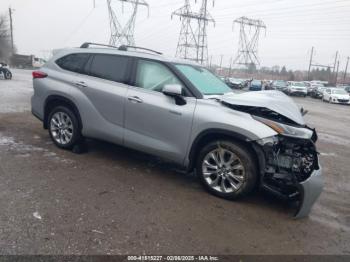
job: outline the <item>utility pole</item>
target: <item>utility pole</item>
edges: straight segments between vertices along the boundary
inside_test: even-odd
[[[345,69],[343,77],[343,85],[345,83],[346,79],[347,72],[348,68],[349,61],[349,57],[347,57],[347,60]]]
[[[313,57],[314,47],[312,47],[311,52],[309,66],[307,79],[308,79],[309,82],[310,80],[310,74],[312,63]]]
[[[13,10],[10,6],[9,10],[10,26],[11,42],[12,54],[14,54],[14,46],[13,31],[13,23],[12,16]]]
[[[312,47],[311,55],[310,60],[308,74],[308,80],[310,80],[310,76],[311,70],[312,67],[321,68],[327,68],[327,72],[329,68],[329,77],[328,82],[332,84],[334,79],[333,79],[336,68],[337,62],[339,62],[338,59],[338,50],[336,53],[336,58],[335,62],[333,66],[323,64],[313,63],[313,57],[315,52],[314,51],[314,47]]]
[[[335,87],[337,84],[338,75],[339,69],[339,61],[337,61],[337,69],[335,77]]]
[[[129,16],[126,24],[123,26],[118,18],[117,14],[114,7],[113,7],[112,0],[107,0],[107,4],[109,13],[109,20],[111,33],[110,38],[109,44],[115,46],[126,45],[135,46],[134,32],[135,28],[136,17],[139,5],[146,6],[148,9],[148,4],[143,0],[114,0],[113,2],[118,2],[116,1],[122,2],[122,11],[124,3],[128,3],[132,5],[133,10]]]
[[[336,67],[338,56],[338,51],[336,51],[335,59],[333,69],[333,75],[335,72]]]
[[[190,5],[189,0],[185,0],[185,5],[172,13],[172,17],[175,15],[180,17],[180,20],[182,20],[182,24],[176,52],[176,56],[182,58],[194,61],[203,64],[207,64],[208,62],[207,30],[207,24],[212,21],[215,25],[215,21],[208,12],[207,3],[208,5],[208,0],[202,0],[201,8],[199,12],[193,12]],[[197,22],[192,25],[192,21]]]
[[[233,59],[231,56],[230,60],[229,71],[229,76],[227,77],[231,77],[232,69],[232,63]]]
[[[240,17],[232,22],[240,25],[240,33],[238,54],[236,56],[233,63],[236,64],[245,66],[247,68],[252,64],[257,65],[261,64],[258,57],[258,42],[260,37],[260,33],[262,29],[266,31],[266,26],[262,20],[252,19],[245,17]]]

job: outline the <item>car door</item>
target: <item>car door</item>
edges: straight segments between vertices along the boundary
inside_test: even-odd
[[[127,92],[129,86],[126,84],[129,77],[130,67],[130,58],[126,56],[115,55],[111,54],[94,54],[91,59],[88,71],[89,76],[85,78],[81,88],[91,104],[87,106],[86,113],[88,115],[89,121],[85,124],[88,125],[88,136],[98,138],[119,144],[123,144],[124,132],[124,105]]]
[[[162,89],[165,85],[170,84],[180,85],[185,89],[186,87],[166,65],[156,61],[138,59],[135,63],[135,84],[128,89],[127,98],[125,109],[125,145],[134,148],[175,161],[179,163],[183,163],[186,153],[191,131],[194,112],[196,105],[196,99],[193,97],[184,97],[186,104],[182,105],[177,105],[175,99],[162,93]]]
[[[326,89],[324,92],[324,100],[327,100],[328,101],[330,97],[331,91],[330,89]]]

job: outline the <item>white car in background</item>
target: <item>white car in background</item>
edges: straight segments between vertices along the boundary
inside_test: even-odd
[[[298,82],[290,81],[292,82],[288,82],[287,93],[289,95],[300,95],[306,97],[307,93],[307,88],[304,82]]]
[[[323,96],[322,101],[326,101],[330,103],[345,104],[350,104],[350,95],[344,89],[340,88],[326,88],[323,93]]]

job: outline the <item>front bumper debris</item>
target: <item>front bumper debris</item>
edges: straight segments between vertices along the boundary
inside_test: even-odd
[[[310,212],[312,207],[320,195],[323,189],[324,185],[324,179],[322,173],[322,169],[320,165],[318,170],[314,170],[313,172],[308,179],[303,182],[299,183],[300,200],[299,204],[298,209],[295,215],[295,218],[302,218],[307,216]]]
[[[282,136],[278,136],[262,139],[257,141],[257,145],[254,147],[257,153],[261,170],[261,188],[270,192],[282,199],[289,201],[297,202],[298,206],[295,214],[295,218],[301,218],[308,215],[313,205],[323,190],[323,182],[322,169],[320,165],[317,151],[315,145],[318,137],[314,129],[311,139],[302,139]],[[259,154],[258,146],[261,150]]]

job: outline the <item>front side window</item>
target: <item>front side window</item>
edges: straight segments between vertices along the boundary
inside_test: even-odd
[[[56,62],[57,65],[63,69],[74,72],[79,73],[84,73],[85,70],[84,69],[85,65],[88,60],[90,56],[89,54],[81,53],[76,53],[78,54],[74,54],[68,55],[58,59]]]
[[[225,83],[212,73],[208,70],[203,67],[193,65],[175,64],[176,67],[202,94],[207,95],[220,95],[225,93],[232,92],[232,91]]]
[[[168,84],[177,84],[183,86],[176,76],[164,65],[157,62],[143,60],[139,60],[138,63],[136,81],[136,86],[150,90],[162,92],[164,86]]]
[[[96,54],[93,59],[90,69],[90,75],[96,77],[108,80],[122,83],[126,82],[128,68],[129,58],[127,57],[114,55]]]
[[[299,87],[305,87],[305,84],[300,82],[294,82],[293,85]]]

